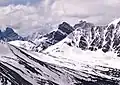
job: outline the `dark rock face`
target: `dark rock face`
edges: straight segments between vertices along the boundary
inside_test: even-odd
[[[110,49],[110,47],[112,43],[112,39],[113,35],[114,25],[113,24],[111,25],[107,28],[107,31],[105,35],[105,43],[106,41],[105,45],[104,45],[102,50],[104,51],[102,52],[108,52]]]
[[[44,49],[43,50],[47,48],[47,47],[55,44],[62,40],[68,35],[72,32],[74,31],[73,27],[68,24],[69,23],[63,22],[64,23],[60,24],[57,30],[58,31],[54,31],[45,35],[41,37],[41,39],[44,38],[46,38],[44,41],[40,42],[38,46],[36,48],[40,46]]]
[[[61,25],[60,23],[58,30],[54,32],[54,35],[52,35],[52,41],[54,41],[54,40],[58,42],[62,40],[68,35],[75,30],[70,26],[70,25],[65,22],[64,21]],[[55,43],[54,42],[54,44],[55,44]]]
[[[86,49],[90,49],[92,51],[99,49],[103,47],[103,43],[104,39],[103,36],[104,38],[104,26],[96,26],[90,23],[88,23],[84,21],[80,21],[80,23],[75,25],[74,27],[76,30],[72,33],[74,34],[73,38],[74,40],[72,41],[76,42],[74,43],[79,42],[79,45],[77,45],[79,48],[80,46],[80,48],[85,50]]]
[[[79,44],[79,47],[84,50],[86,49],[88,45],[86,40],[85,40],[83,36],[81,36]]]
[[[0,40],[3,40],[3,34],[0,29]]]
[[[71,34],[69,33],[73,32],[74,29],[67,23],[66,22],[62,22],[64,23],[60,24],[58,29],[61,30],[61,31],[66,33],[67,34]]]
[[[23,38],[16,33],[14,32],[12,28],[7,27],[5,31],[3,32],[2,33],[0,29],[0,40],[7,41],[8,43],[8,41],[21,40],[25,40]]]
[[[108,51],[112,50],[118,53],[119,56],[120,52],[120,34],[119,29],[120,31],[119,27],[120,29],[120,22],[117,23],[116,28],[114,24],[110,24],[109,26],[96,26],[90,23],[88,23],[84,21],[80,21],[79,24],[77,24],[74,26],[75,30],[73,33],[73,37],[72,35],[73,39],[72,37],[74,43],[76,43],[75,45],[80,48],[84,50],[88,50],[95,51],[99,49],[100,49],[104,52],[108,52]]]

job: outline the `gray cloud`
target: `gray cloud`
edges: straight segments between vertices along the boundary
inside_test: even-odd
[[[118,11],[120,7],[119,2],[120,4],[120,0],[56,0],[56,2],[54,2],[53,9],[53,13],[60,15],[67,16],[76,17],[74,18],[78,17],[78,19],[83,19],[94,23],[100,25],[107,24],[111,21],[116,18],[119,18],[120,16],[120,12]]]
[[[7,6],[11,4],[17,5],[20,4],[24,5],[29,4],[34,4],[40,1],[38,0],[0,0],[0,6]]]
[[[62,22],[62,21],[66,21],[71,24],[74,25],[72,24],[78,23],[79,20],[86,20],[86,21],[94,23],[98,25],[105,25],[109,23],[113,20],[120,17],[120,13],[119,11],[120,5],[120,0],[39,0],[41,1],[37,0],[35,1],[38,2],[38,3],[30,5],[31,4],[27,5],[23,4],[24,5],[12,5],[1,7],[0,8],[0,27],[3,28],[9,25],[15,28],[18,32],[23,33],[23,32],[27,33],[32,30],[32,31],[39,30],[43,31],[43,30],[47,32],[48,29],[48,31],[52,30],[49,28],[53,27],[54,28],[58,26],[58,24]],[[17,3],[22,3],[18,1],[19,2],[14,2]],[[46,24],[50,24],[48,25],[46,27]],[[32,2],[32,0],[27,0],[30,1]],[[5,1],[4,3],[6,3]]]

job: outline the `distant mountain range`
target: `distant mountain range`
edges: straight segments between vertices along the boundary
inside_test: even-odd
[[[6,42],[18,40],[23,40],[25,39],[21,37],[21,36],[14,32],[15,31],[11,28],[7,27],[5,31],[2,32],[0,29],[0,40],[6,41]]]
[[[67,43],[71,46],[75,46],[82,49],[83,50],[88,50],[95,51],[99,49],[102,49],[103,53],[104,52],[112,51],[117,52],[118,56],[120,55],[119,53],[120,49],[119,35],[120,35],[119,31],[120,25],[120,20],[118,19],[105,26],[95,26],[94,24],[86,22],[87,21],[81,21],[77,24],[74,25],[74,27],[70,26],[68,23],[64,22],[63,23],[59,25],[58,29],[47,34],[42,35],[38,32],[34,33],[30,36],[22,37],[16,33],[14,32],[12,28],[7,27],[5,31],[3,32],[0,31],[0,40],[7,41],[7,42],[12,41],[18,40],[23,41],[27,41],[33,44],[30,50],[34,50],[33,49],[37,51],[41,51],[49,47],[50,46],[55,44],[67,37],[69,37],[71,40],[72,41]]]
[[[18,34],[11,28],[7,27],[5,31],[0,31],[0,85],[119,85],[120,83],[120,58],[117,56],[120,56],[120,19],[118,19],[105,26],[96,26],[93,24],[85,21],[81,21],[73,26],[72,26],[65,22],[59,25],[57,29],[49,33],[43,35],[39,32],[36,32],[31,35],[23,37]]]

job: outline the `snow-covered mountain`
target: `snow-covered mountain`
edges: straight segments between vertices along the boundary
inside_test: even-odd
[[[102,62],[105,58],[106,60],[105,64],[106,63],[111,64],[109,61],[109,57],[107,56],[103,56],[102,58],[98,57],[91,57],[89,58],[94,58],[92,59],[87,61],[85,58],[87,58],[90,56],[86,55],[83,60],[81,57],[87,53],[83,53],[80,58],[80,55],[82,53],[77,53],[77,51],[80,52],[80,49],[78,48],[74,48],[66,44],[62,45],[62,47],[59,47],[68,55],[59,56],[61,55],[52,55],[47,53],[46,54],[47,50],[42,53],[28,51],[6,43],[2,44],[0,44],[0,48],[3,50],[0,49],[0,84],[3,85],[119,85],[119,66],[115,69],[112,67],[107,67],[107,65],[103,67],[104,63],[100,64],[99,62]],[[110,61],[114,61],[118,63],[116,64],[119,64],[119,57],[117,57],[114,60],[112,56],[110,56]],[[91,60],[95,60],[93,59],[98,59],[98,62],[96,64]],[[68,54],[68,52],[73,52],[73,55]],[[60,45],[61,42],[57,44]],[[52,50],[48,52],[53,52]]]
[[[72,32],[74,31],[73,27],[68,24],[69,23],[64,22],[63,23],[59,25],[58,29],[49,33],[39,37],[35,39],[33,39],[35,40],[31,42],[34,42],[36,44],[36,48],[41,47],[43,50],[49,47],[50,46],[55,44],[62,40]]]
[[[26,47],[27,45],[30,49],[29,50],[32,50],[33,52],[33,50],[38,52],[43,50],[49,47],[50,46],[55,44],[67,37],[68,35],[74,31],[73,27],[68,24],[69,23],[63,22],[63,23],[59,25],[58,29],[55,30],[47,34],[43,35],[40,34],[42,33],[37,32],[32,34],[32,36],[28,36],[24,38],[28,40],[24,42],[23,41],[16,41],[18,42],[14,41],[10,42],[12,44],[16,46],[21,47],[28,50],[27,48]],[[20,45],[20,43],[23,44],[24,43],[25,47]],[[28,44],[29,42],[29,46]],[[18,44],[15,44],[16,43]]]
[[[14,32],[15,31],[11,28],[7,27],[5,31],[1,31],[0,29],[0,40],[6,41],[6,42],[10,41],[19,40],[23,40],[25,39],[21,37],[21,36]]]
[[[82,49],[83,50],[88,50],[95,51],[99,49],[100,49],[104,52],[113,51],[117,53],[119,57],[120,54],[119,49],[120,51],[119,43],[120,45],[119,41],[119,37],[120,19],[116,19],[118,20],[115,20],[109,24],[105,26],[96,26],[93,24],[85,21],[81,21],[77,24],[74,25],[74,27],[70,26],[68,23],[64,22],[63,23],[59,25],[58,29],[56,29],[56,30],[44,35],[40,35],[42,34],[38,32],[32,34],[32,36],[27,38],[29,43],[34,44],[34,46],[32,45],[30,50],[41,51],[49,47],[50,46],[55,44],[59,42],[65,38],[67,37],[72,40],[69,41],[71,42],[66,42],[71,46],[75,46]]]
[[[75,46],[82,49],[83,50],[88,50],[95,51],[99,49],[100,49],[104,52],[112,51],[117,52],[118,56],[120,55],[119,52],[120,51],[119,47],[120,49],[119,44],[120,44],[119,39],[120,31],[119,33],[120,27],[120,19],[118,19],[114,21],[109,24],[110,25],[104,26],[96,26],[90,23],[84,22],[86,21],[81,21],[77,24],[75,24],[74,29],[75,27],[75,31],[70,35],[69,35],[71,39],[71,42],[68,42],[69,45],[74,46]]]
[[[7,35],[9,34],[13,36],[9,38],[5,37],[9,42],[4,42],[1,37],[0,50],[0,84],[3,85],[119,85],[120,83],[120,66],[119,68],[120,62],[120,57],[118,57],[120,52],[119,46],[120,46],[119,38],[120,19],[118,19],[105,26],[96,26],[93,24],[88,22],[82,21],[80,21],[77,25],[76,23],[73,27],[68,24],[69,23],[63,22],[63,23],[59,25],[58,29],[55,30],[47,34],[43,35],[42,36],[39,32],[32,35],[34,37],[28,37],[23,41],[24,40],[18,38],[19,35],[17,33],[14,37],[14,31],[9,30],[6,34]]]

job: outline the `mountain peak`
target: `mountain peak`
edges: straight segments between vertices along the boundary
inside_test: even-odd
[[[58,29],[62,28],[62,27],[66,28],[71,27],[67,22],[62,22],[64,23],[60,24]]]
[[[8,27],[7,27],[5,31],[1,32],[3,31],[0,31],[0,40],[7,41],[22,40],[24,39],[15,32],[14,31],[12,28]]]
[[[74,28],[76,29],[76,28],[83,27],[85,26],[87,28],[91,27],[91,26],[94,26],[94,24],[84,21],[83,20],[79,21],[79,23],[74,25]],[[86,25],[86,26],[85,25]]]
[[[70,26],[67,22],[63,22],[63,23],[59,25],[58,29],[62,31],[63,32],[67,33],[68,34],[72,32],[74,30],[72,26]]]
[[[6,31],[12,31],[14,30],[10,27],[8,27],[7,26]]]
[[[36,48],[37,48],[41,47],[40,51],[42,49],[43,50],[50,46],[55,44],[59,42],[65,38],[71,33],[74,31],[74,28],[67,23],[68,22],[64,22],[58,26],[58,29],[53,31],[38,38],[34,39],[35,40],[31,42],[34,42],[36,44]],[[34,33],[33,35],[35,35]]]
[[[120,18],[116,19],[107,25],[110,26],[112,24],[113,24],[115,28],[119,22],[120,24]]]
[[[11,28],[9,27],[8,26],[4,32],[7,33],[13,33],[15,31]]]

